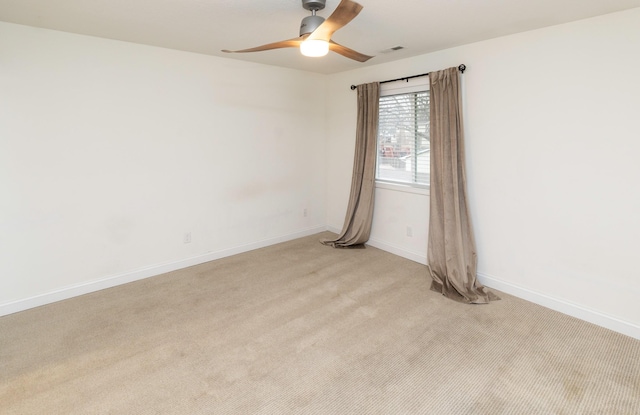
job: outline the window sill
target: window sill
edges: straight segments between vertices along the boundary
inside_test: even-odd
[[[430,195],[429,186],[420,187],[409,185],[380,181],[375,181],[375,189],[382,189],[401,192],[421,195],[428,196]]]

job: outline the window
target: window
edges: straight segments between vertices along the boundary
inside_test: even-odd
[[[397,82],[395,86],[382,85],[379,109],[378,143],[376,170],[376,180],[420,187],[428,186],[430,181],[429,99],[428,78],[424,77],[416,80],[411,84]]]

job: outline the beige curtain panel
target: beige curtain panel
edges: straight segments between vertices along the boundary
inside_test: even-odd
[[[342,231],[337,239],[320,241],[324,244],[338,248],[362,248],[369,238],[373,216],[375,181],[376,147],[377,138],[380,89],[380,84],[376,82],[357,86],[357,120],[356,143],[351,189],[347,211]]]
[[[468,211],[468,201],[466,189],[465,158],[459,72],[456,67],[430,73],[430,126],[431,156],[430,209],[427,262],[429,272],[433,280],[431,289],[438,292],[451,299],[466,303],[481,304],[500,299],[476,280],[477,256],[473,232]]]

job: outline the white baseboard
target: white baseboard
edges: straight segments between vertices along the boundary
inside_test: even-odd
[[[326,230],[340,235],[341,229],[337,228],[336,227],[327,225]]]
[[[147,267],[89,282],[66,287],[43,294],[12,302],[0,304],[0,316],[7,315],[44,305],[127,283],[147,278],[188,267],[299,238],[315,234],[327,230],[339,234],[339,229],[329,226],[319,226],[290,234],[280,236],[168,263]],[[629,336],[640,340],[640,326],[594,310],[560,299],[556,298],[510,283],[484,273],[478,273],[478,279],[481,284],[534,303]],[[374,247],[422,264],[426,264],[426,255],[411,252],[399,247],[371,238],[367,244]]]
[[[495,289],[542,306],[597,325],[640,340],[640,326],[636,324],[588,308],[565,300],[556,298],[507,282],[495,277],[481,273],[477,273],[478,281],[482,284]]]
[[[597,325],[640,340],[640,325],[625,321],[610,315],[576,304],[519,286],[502,280],[498,278],[479,272],[477,275],[480,283],[489,287],[559,312]],[[367,244],[380,249],[422,264],[426,266],[427,260],[426,255],[411,252],[375,239],[370,239]],[[329,230],[334,231],[331,227]]]
[[[374,238],[370,238],[365,245],[367,245],[380,249],[393,254],[413,261],[421,264],[426,265],[427,258],[425,253],[417,253],[409,251],[405,249],[382,241]],[[331,226],[327,226],[327,230],[334,233],[340,234],[342,230]]]
[[[127,283],[151,277],[218,259],[261,248],[283,242],[315,234],[326,230],[326,226],[319,226],[297,232],[226,249],[168,263],[151,266],[89,282],[74,285],[24,299],[6,303],[0,305],[0,316],[7,315],[85,294]]]
[[[409,251],[403,248],[398,247],[372,238],[366,243],[371,246],[385,251],[405,258],[421,264],[426,265],[427,261],[426,253],[417,253]]]

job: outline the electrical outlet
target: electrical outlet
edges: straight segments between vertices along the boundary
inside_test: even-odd
[[[406,236],[408,237],[412,237],[413,235],[412,228],[408,226],[406,228]]]
[[[191,234],[192,233],[188,232],[184,234],[183,240],[184,244],[192,243],[191,242]]]
[[[307,217],[308,215],[308,210],[309,209],[305,208],[303,210],[303,217]]]

